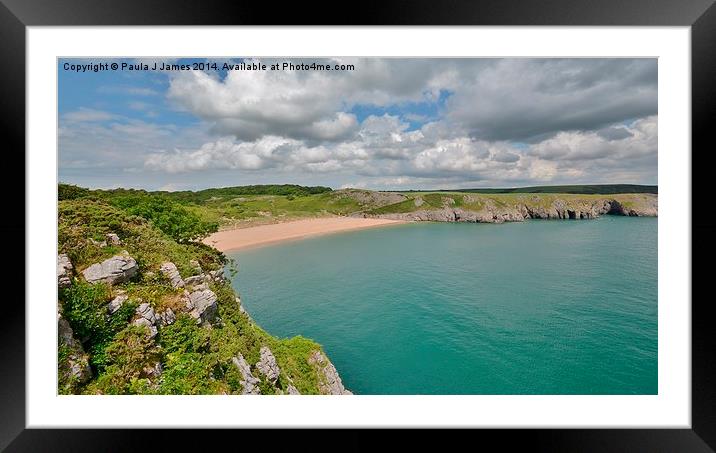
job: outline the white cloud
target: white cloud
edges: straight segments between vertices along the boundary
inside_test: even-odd
[[[657,119],[654,115],[646,118],[636,121],[632,127],[617,128],[625,133],[612,140],[598,131],[570,131],[560,132],[553,137],[543,141],[531,147],[532,154],[548,160],[589,160],[611,158],[628,159],[657,153]]]
[[[176,173],[222,169],[259,172],[268,170],[284,174],[335,174],[364,177],[353,181],[353,187],[368,183],[402,185],[396,181],[442,182],[457,187],[468,181],[479,183],[490,181],[498,185],[529,182],[576,181],[580,178],[589,178],[589,182],[599,182],[613,174],[630,175],[636,182],[655,176],[656,142],[656,117],[645,118],[623,127],[627,132],[624,138],[608,140],[595,132],[567,131],[524,148],[506,141],[492,142],[473,139],[465,135],[446,138],[444,134],[431,134],[430,130],[442,129],[439,124],[431,123],[420,130],[406,131],[406,125],[395,116],[367,117],[351,141],[316,144],[285,137],[266,136],[252,142],[240,142],[229,136],[207,143],[194,150],[154,153],[145,160],[144,166],[149,170]],[[620,168],[627,160],[634,163],[628,168]]]

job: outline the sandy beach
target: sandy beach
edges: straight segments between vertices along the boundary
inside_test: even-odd
[[[381,219],[336,217],[329,218],[319,218],[302,220],[230,230],[220,231],[211,235],[203,240],[205,244],[210,245],[221,251],[235,250],[325,234],[362,229],[404,223],[403,221]]]

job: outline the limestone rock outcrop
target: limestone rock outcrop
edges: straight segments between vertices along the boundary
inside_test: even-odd
[[[273,354],[269,348],[263,345],[260,349],[260,359],[256,366],[259,372],[265,376],[268,382],[275,385],[280,375],[280,369]]]
[[[165,262],[160,266],[160,271],[170,282],[173,288],[180,288],[185,286],[185,282],[181,277],[177,268],[175,264],[171,262]]]
[[[186,286],[192,286],[199,285],[205,282],[205,277],[202,273],[198,275],[190,276],[184,280]]]
[[[322,352],[315,350],[308,359],[309,364],[315,366],[324,379],[318,384],[322,394],[337,395],[353,395],[350,391],[345,388],[339,375],[335,367]]]
[[[511,205],[499,204],[489,198],[481,199],[473,195],[463,195],[463,203],[474,206],[455,207],[454,199],[442,197],[442,208],[420,209],[408,212],[377,214],[362,214],[361,217],[374,217],[407,221],[468,222],[491,223],[518,222],[530,219],[594,219],[606,214],[628,216],[658,216],[658,198],[650,193],[631,197],[628,207],[614,198],[554,199],[548,203],[538,196]],[[414,199],[415,207],[422,207],[426,202],[419,196]]]
[[[59,254],[57,260],[57,271],[58,287],[63,288],[70,286],[72,282],[71,280],[73,268],[73,266],[67,254]]]
[[[128,296],[123,293],[119,293],[108,305],[108,310],[109,314],[113,314],[122,307],[123,304],[128,300]]]
[[[224,282],[225,278],[224,276],[223,269],[220,269],[208,272],[208,278],[213,281],[217,283],[221,283]]]
[[[133,325],[144,326],[148,327],[149,331],[149,337],[153,338],[157,335],[158,331],[157,326],[157,318],[155,312],[152,308],[148,303],[143,303],[138,306],[135,313],[139,316],[133,321]]]
[[[112,285],[127,282],[138,273],[138,266],[135,260],[126,251],[121,254],[114,256],[100,263],[93,264],[83,271],[83,275],[87,282],[94,284],[102,282]]]
[[[109,233],[105,235],[106,243],[110,245],[117,246],[121,245],[123,243],[122,242],[117,234],[113,233]]]
[[[161,327],[173,324],[176,320],[176,316],[174,312],[171,308],[167,308],[162,312],[156,314],[156,322],[159,327]]]
[[[217,303],[217,297],[214,292],[204,285],[196,287],[192,292],[185,291],[185,305],[190,315],[199,323],[212,322],[215,318],[218,306]]]
[[[237,367],[242,377],[240,381],[242,388],[242,394],[252,394],[256,395],[260,394],[260,389],[258,386],[260,380],[252,374],[248,363],[240,353],[237,357],[233,357],[232,360],[233,364]]]
[[[60,346],[66,348],[67,352],[64,359],[64,363],[60,363],[60,373],[65,373],[65,378],[70,381],[74,381],[81,384],[90,380],[92,376],[92,372],[88,362],[89,357],[84,351],[80,342],[75,339],[73,331],[67,320],[65,320],[58,312],[58,338]]]

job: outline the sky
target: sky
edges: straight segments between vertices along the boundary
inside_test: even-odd
[[[657,59],[384,59],[380,58],[276,59],[237,58],[233,59],[123,59],[59,59],[58,64],[58,135],[59,181],[92,188],[138,188],[173,191],[256,184],[293,184],[390,190],[501,187],[565,184],[657,184]],[[283,68],[284,63],[330,66],[332,70]],[[267,70],[234,69],[241,64],[266,64]],[[161,70],[163,64],[194,66],[202,69]],[[106,62],[109,69],[81,71],[89,65]],[[336,65],[352,65],[352,69],[334,69]]]

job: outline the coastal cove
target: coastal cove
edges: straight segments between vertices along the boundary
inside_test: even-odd
[[[657,218],[606,216],[586,221],[528,221],[502,224],[419,222],[340,233],[225,253],[237,262],[239,271],[231,283],[251,316],[272,335],[283,337],[302,335],[321,344],[348,388],[357,394],[651,394],[657,393]]]

